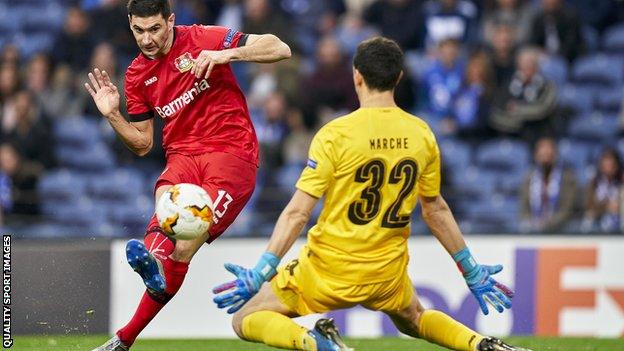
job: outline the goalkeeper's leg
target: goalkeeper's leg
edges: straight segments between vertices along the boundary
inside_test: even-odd
[[[453,350],[464,351],[473,351],[477,350],[477,346],[484,337],[448,316],[442,312],[434,310],[425,310],[415,294],[414,295],[410,304],[406,309],[393,313],[386,312],[392,320],[399,331],[405,334],[416,338],[420,338],[436,344]]]
[[[321,319],[313,330],[309,330],[295,323],[291,318],[299,316],[282,303],[272,290],[270,284],[265,284],[258,293],[240,310],[234,314],[232,323],[234,331],[241,339],[253,342],[263,343],[269,346],[286,349],[320,351],[335,351],[348,350],[338,334],[331,320]]]
[[[517,348],[506,344],[500,340],[489,337],[485,337],[465,326],[442,312],[435,310],[426,310],[420,303],[416,295],[414,295],[411,304],[406,308],[400,311],[393,313],[386,312],[400,331],[405,334],[416,338],[420,338],[452,350],[463,351],[530,351],[521,348]]]

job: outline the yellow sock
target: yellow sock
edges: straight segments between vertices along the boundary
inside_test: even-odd
[[[270,311],[258,311],[245,316],[242,322],[242,332],[246,340],[263,343],[270,346],[287,349],[302,350],[316,350],[316,343],[312,337],[308,334],[308,330],[292,321],[290,318],[276,312]]]
[[[427,310],[421,315],[418,327],[419,336],[423,339],[428,341],[453,350],[462,351],[475,351],[478,344],[484,337],[460,323],[456,321],[449,316],[437,310]]]

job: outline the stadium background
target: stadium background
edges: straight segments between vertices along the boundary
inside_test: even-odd
[[[206,315],[215,315],[206,295],[208,286],[227,277],[218,267],[227,257],[211,257],[212,250],[249,252],[249,257],[255,257],[285,202],[307,158],[307,146],[318,126],[358,106],[351,79],[350,59],[359,41],[379,33],[397,40],[406,52],[405,75],[397,91],[398,104],[429,122],[438,137],[444,161],[444,193],[479,257],[506,263],[510,270],[503,278],[518,283],[519,268],[534,261],[533,284],[526,293],[547,307],[564,300],[551,316],[540,322],[536,312],[521,311],[531,325],[518,330],[513,322],[489,322],[497,333],[557,335],[622,335],[624,328],[624,264],[622,258],[624,223],[624,197],[621,159],[624,155],[624,2],[603,0],[412,0],[175,0],[176,24],[220,24],[250,33],[275,33],[292,47],[293,59],[272,65],[232,64],[245,93],[261,146],[261,166],[255,195],[237,221],[215,247],[205,248],[192,270],[203,277],[205,287],[183,288],[178,303],[183,307],[185,293],[205,300]],[[144,159],[127,152],[81,86],[92,66],[107,70],[121,88],[125,69],[137,51],[128,26],[123,0],[0,0],[0,228],[14,237],[16,274],[14,330],[19,333],[106,333],[130,312],[113,297],[141,287],[118,256],[120,238],[140,237],[153,209],[153,185],[164,164],[162,149],[156,148]],[[543,136],[555,137],[559,156],[553,169],[561,170],[561,181],[549,186],[547,196],[535,190],[539,181],[533,154],[534,143]],[[447,294],[445,304],[459,307],[467,292],[460,281],[450,280],[431,288],[430,304],[441,307],[433,295]],[[412,218],[413,256],[418,257],[419,244],[433,246],[417,210]],[[569,297],[544,295],[542,282],[559,277],[559,290],[573,289]],[[441,249],[425,256],[446,266],[439,274],[456,275]],[[172,314],[146,333],[153,336],[189,311],[179,307],[181,315]],[[352,328],[370,336],[393,333],[381,321],[375,330]],[[189,334],[180,329],[180,336],[225,335],[204,330]],[[539,329],[550,320],[562,321],[558,329]],[[417,269],[414,275],[430,280],[433,273]],[[488,256],[487,247],[495,247],[501,254]],[[582,266],[578,271],[565,271],[566,266]],[[223,316],[210,322],[227,325]],[[85,316],[84,310],[97,310],[97,314]],[[565,304],[577,305],[570,313]]]

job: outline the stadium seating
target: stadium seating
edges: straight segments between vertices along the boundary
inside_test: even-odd
[[[602,44],[603,49],[608,52],[613,53],[620,53],[624,52],[624,24],[620,24],[611,27],[606,30],[603,35]]]
[[[44,215],[48,216],[51,220],[68,225],[74,225],[87,227],[96,225],[106,220],[106,214],[105,209],[95,204],[93,200],[86,196],[82,196],[68,201],[60,201],[54,202],[53,206],[43,206]]]
[[[500,139],[481,144],[478,148],[476,154],[476,161],[477,165],[484,169],[493,170],[499,170],[511,172],[522,172],[529,163],[529,151],[527,146],[524,142],[507,139]]]
[[[115,223],[123,228],[122,232],[135,236],[140,236],[144,231],[154,212],[154,206],[152,198],[146,195],[141,195],[123,202],[110,202],[112,203],[102,202],[99,203],[106,212],[104,216],[108,219],[110,223]]]
[[[88,193],[92,196],[99,199],[115,201],[121,203],[132,200],[145,193],[145,189],[149,187],[145,183],[142,175],[135,169],[117,169],[107,173],[101,173],[90,178],[88,185]]]
[[[477,198],[485,198],[493,194],[495,189],[496,190],[498,174],[494,172],[474,166],[471,166],[465,170],[451,171],[450,184],[456,192],[466,199]]]
[[[453,169],[465,169],[471,162],[472,155],[472,151],[471,147],[467,143],[455,140],[456,139],[446,139],[440,141],[439,145],[443,162],[448,166]]]
[[[112,170],[115,164],[114,157],[109,147],[102,143],[97,143],[84,148],[58,147],[56,156],[61,165],[87,171],[95,171]]]
[[[97,141],[101,140],[101,133],[94,118],[83,117],[79,116],[75,116],[57,120],[54,124],[53,129],[53,134],[57,143],[64,146],[85,146]]]
[[[486,233],[492,232],[485,228],[493,228],[495,232],[503,230],[514,231],[518,230],[512,226],[517,222],[518,204],[518,199],[514,197],[507,197],[496,195],[480,201],[475,202],[468,210],[468,219],[472,222],[473,230],[475,225],[479,226],[481,232],[486,231]]]
[[[559,56],[544,56],[540,61],[540,70],[543,75],[547,78],[555,82],[559,86],[563,85],[567,81],[568,75],[568,62],[563,58]]]
[[[579,116],[573,119],[570,123],[568,131],[568,135],[573,138],[584,141],[593,142],[598,144],[607,142],[614,141],[619,129],[619,121],[617,116],[608,116],[598,113],[594,113],[594,114]]]
[[[68,201],[84,194],[87,186],[88,178],[79,173],[70,172],[68,169],[59,169],[45,173],[38,183],[38,191],[41,198],[46,201],[50,201],[51,206],[54,206],[54,203],[59,202]]]
[[[575,114],[579,114],[588,113],[592,110],[594,102],[594,97],[598,91],[590,87],[585,87],[571,83],[568,83],[563,85],[558,95],[558,104],[561,108],[572,111]]]
[[[611,88],[603,88],[598,91],[596,95],[595,107],[602,112],[614,114],[618,113],[621,109],[622,102],[624,98],[624,87],[622,86]]]
[[[39,52],[50,50],[53,46],[56,35],[60,30],[63,24],[65,16],[64,14],[68,4],[64,1],[54,0],[5,0],[0,3],[0,32],[2,38],[0,42],[8,42],[16,44],[20,50],[22,57],[27,59],[32,55]]]
[[[600,35],[598,31],[594,28],[590,26],[584,25],[581,29],[581,35],[586,47],[589,52],[593,52],[597,51],[600,47]]]
[[[603,53],[599,53],[577,59],[572,68],[572,79],[576,82],[586,85],[593,84],[599,84],[611,86],[619,85],[622,83],[624,76],[624,63],[621,57],[607,55]]]

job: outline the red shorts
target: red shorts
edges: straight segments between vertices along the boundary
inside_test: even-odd
[[[213,152],[197,155],[170,154],[167,158],[166,166],[156,182],[155,190],[164,185],[174,185],[180,183],[190,183],[198,185],[207,191],[214,203],[214,222],[209,231],[210,236],[207,242],[213,241],[229,227],[242,210],[252,195],[255,187],[257,169],[256,165],[230,154],[222,152]]]

